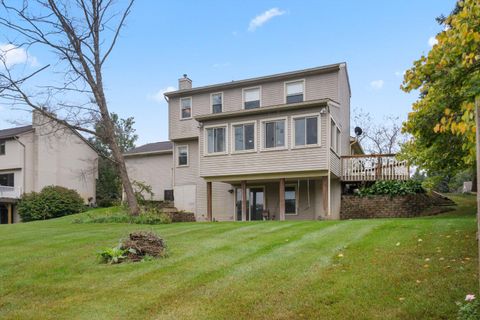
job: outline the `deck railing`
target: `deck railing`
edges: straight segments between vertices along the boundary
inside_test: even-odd
[[[0,186],[0,198],[10,198],[15,199],[20,198],[22,191],[20,187]]]
[[[342,181],[358,182],[365,181],[390,180],[407,180],[410,178],[409,167],[406,160],[397,160],[395,154],[372,154],[368,155],[360,155],[342,156]]]

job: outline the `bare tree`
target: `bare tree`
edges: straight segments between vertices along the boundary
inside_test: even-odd
[[[8,42],[16,47],[28,50],[35,46],[41,46],[55,54],[57,62],[52,65],[46,65],[26,75],[14,67],[8,64],[3,53],[3,68],[0,66],[0,90],[1,98],[16,106],[25,106],[42,114],[45,118],[72,129],[97,137],[110,148],[113,160],[122,182],[131,214],[136,215],[140,212],[126,168],[122,152],[115,136],[115,130],[105,93],[102,69],[115,46],[134,1],[130,0],[120,10],[114,0],[45,0],[13,1],[1,0],[0,25],[9,29],[16,36]],[[48,68],[52,77],[48,84],[26,88],[27,82]],[[95,130],[94,125],[100,125],[103,130]]]
[[[401,122],[399,118],[391,115],[383,117],[382,121],[378,123],[375,122],[370,113],[366,112],[361,109],[355,109],[353,113],[353,117],[352,121],[355,127],[357,126],[362,128],[363,133],[357,138],[366,153],[377,154],[390,154],[397,153],[400,149],[401,144],[406,141],[406,136],[402,133]]]

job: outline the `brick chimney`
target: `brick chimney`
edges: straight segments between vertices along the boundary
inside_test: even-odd
[[[178,80],[179,84],[179,90],[183,90],[192,89],[192,80],[188,78],[187,74],[184,74],[183,77]]]

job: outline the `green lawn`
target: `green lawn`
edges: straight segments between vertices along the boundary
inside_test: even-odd
[[[457,211],[434,217],[407,219],[391,219],[313,222],[185,223],[155,226],[120,224],[72,224],[73,216],[49,221],[0,226],[0,319],[287,319],[453,319],[457,309],[455,302],[463,300],[466,294],[475,292],[477,284],[476,228],[473,197],[454,197],[461,204]],[[169,257],[161,260],[115,265],[102,265],[97,262],[96,252],[101,248],[115,245],[132,230],[154,230],[166,239],[169,247]]]

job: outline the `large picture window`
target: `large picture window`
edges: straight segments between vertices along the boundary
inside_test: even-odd
[[[304,100],[304,82],[305,81],[302,80],[298,81],[288,82],[285,84],[286,90],[286,102],[287,104],[292,103],[296,103],[303,102]]]
[[[313,117],[308,117],[294,118],[294,128],[295,132],[294,137],[295,146],[317,145],[319,137],[318,136],[318,116],[311,116]]]
[[[190,97],[188,98],[182,98],[180,99],[181,113],[181,119],[188,119],[192,117],[192,98]]]
[[[285,147],[285,120],[277,120],[273,121],[268,121],[264,122],[264,148],[278,148]]]
[[[243,93],[244,97],[244,109],[251,109],[260,107],[260,88],[259,87],[255,88],[244,89]]]
[[[243,124],[233,125],[234,143],[234,151],[240,151],[255,150],[255,125],[252,123],[248,124]]]
[[[207,153],[211,154],[216,153],[225,153],[226,151],[226,127],[218,127],[214,128],[208,128],[206,129],[207,135]]]

